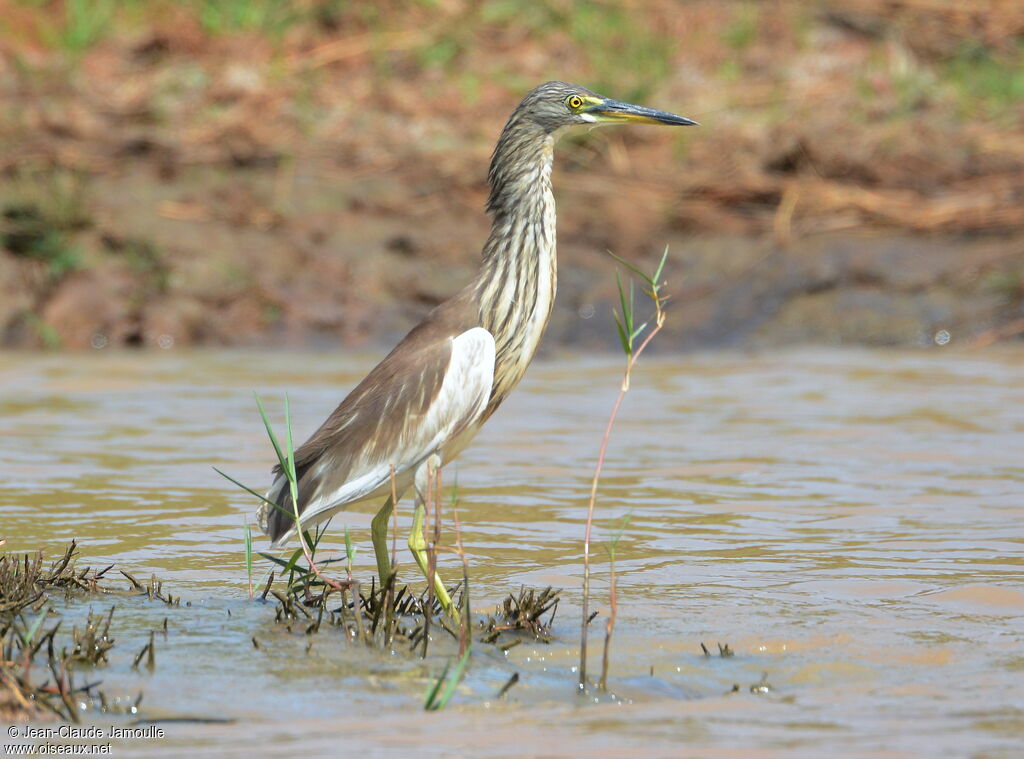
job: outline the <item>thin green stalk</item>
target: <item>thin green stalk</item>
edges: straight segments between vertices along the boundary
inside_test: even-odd
[[[251,529],[247,519],[245,525],[245,563],[248,581],[248,589],[250,601],[254,599],[253,578],[253,565],[252,561],[253,547]]]
[[[584,566],[579,676],[578,688],[582,692],[586,690],[587,638],[590,615],[590,544],[597,489],[605,458],[612,429],[623,400],[630,387],[631,373],[640,356],[657,333],[663,328],[665,320],[664,302],[667,297],[660,294],[662,285],[661,278],[669,251],[666,246],[658,266],[652,276],[648,276],[634,266],[611,254],[616,260],[641,277],[649,288],[644,291],[654,304],[655,310],[654,327],[638,347],[634,349],[634,341],[647,327],[646,323],[638,328],[634,327],[632,295],[628,301],[620,283],[619,290],[622,316],[616,315],[616,322],[623,350],[627,360],[619,392],[613,405],[602,439],[594,475],[592,479],[584,539],[583,562]]]
[[[609,543],[610,609],[609,617],[606,626],[606,632],[602,660],[602,672],[599,684],[599,689],[607,692],[607,682],[610,664],[610,646],[617,615],[617,578],[615,566],[617,546],[632,516],[627,514],[617,532],[612,538]]]
[[[350,536],[347,526],[344,526],[344,537],[346,553],[346,569],[347,577],[350,582],[352,581],[352,570],[353,562],[356,550]]]

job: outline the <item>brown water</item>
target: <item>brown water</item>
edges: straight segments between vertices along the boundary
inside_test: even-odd
[[[1024,349],[984,352],[801,351],[758,355],[721,354],[651,360],[638,373],[613,438],[599,504],[597,591],[601,609],[606,605],[605,546],[624,514],[632,517],[617,550],[622,602],[613,655],[612,697],[579,697],[575,692],[582,526],[594,455],[619,376],[619,362],[569,357],[539,364],[457,464],[463,532],[478,609],[525,585],[565,587],[553,645],[523,644],[506,654],[478,645],[465,681],[447,711],[423,713],[422,695],[445,661],[444,644],[425,662],[348,645],[337,633],[322,633],[307,655],[305,636],[281,633],[268,606],[248,602],[242,547],[243,521],[256,505],[211,471],[212,464],[259,488],[266,484],[271,456],[249,391],[256,388],[276,411],[289,390],[299,435],[307,435],[370,365],[371,357],[229,353],[98,354],[78,356],[0,355],[0,531],[12,550],[58,550],[70,537],[79,539],[88,564],[116,563],[139,575],[154,572],[193,605],[176,611],[146,600],[120,602],[118,652],[101,675],[108,693],[146,692],[142,715],[226,717],[231,724],[164,724],[165,738],[114,742],[114,755],[249,756],[255,753],[472,756],[1024,756]],[[358,573],[368,579],[373,565],[367,534],[371,508],[336,517],[334,536],[347,524],[359,538]],[[170,629],[152,674],[130,672],[131,659],[167,615]],[[704,657],[699,642],[730,644],[735,657]],[[514,671],[522,678],[502,702],[493,696]],[[750,692],[764,672],[771,687],[767,694]]]

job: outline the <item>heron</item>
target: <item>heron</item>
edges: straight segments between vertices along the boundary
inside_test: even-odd
[[[386,538],[393,508],[411,486],[414,491],[414,516],[407,546],[429,583],[428,547],[422,532],[431,477],[462,451],[520,381],[535,353],[550,318],[556,290],[556,216],[551,180],[554,142],[564,130],[575,127],[627,122],[674,126],[696,125],[695,121],[678,115],[607,98],[579,85],[552,80],[528,92],[508,119],[493,152],[488,173],[489,193],[485,208],[492,221],[477,274],[464,288],[429,312],[345,398],[294,455],[298,503],[293,503],[289,481],[279,465],[256,518],[274,548],[283,547],[301,525],[304,530],[359,502],[384,498],[383,504],[371,522],[371,540],[382,585],[391,575]],[[443,581],[433,572],[435,594],[448,616],[458,617]]]

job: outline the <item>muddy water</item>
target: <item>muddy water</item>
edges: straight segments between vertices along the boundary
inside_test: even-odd
[[[637,375],[612,443],[599,506],[597,592],[604,612],[606,545],[626,514],[631,518],[618,546],[621,604],[613,661],[612,697],[578,697],[574,690],[582,525],[592,463],[620,370],[616,361],[571,357],[540,363],[457,464],[463,532],[478,609],[525,584],[565,587],[552,645],[522,644],[506,653],[479,646],[463,685],[446,712],[423,713],[422,695],[450,651],[440,642],[427,662],[360,649],[329,632],[309,641],[273,626],[271,608],[248,602],[242,548],[243,520],[255,505],[210,470],[213,464],[258,488],[266,484],[270,453],[249,392],[256,388],[275,410],[289,390],[299,435],[307,435],[370,364],[371,356],[193,353],[0,356],[0,531],[13,550],[54,550],[76,537],[91,564],[117,563],[138,575],[157,574],[192,606],[171,610],[151,601],[120,603],[119,652],[99,675],[110,694],[144,692],[143,716],[223,718],[226,724],[163,723],[164,738],[114,742],[114,755],[247,756],[259,751],[413,756],[867,756],[1022,756],[1024,749],[1024,355],[1020,348],[981,353],[816,351],[653,359]],[[336,518],[360,538],[356,573],[370,576],[369,507]],[[166,615],[170,634],[158,640],[155,672],[132,673],[131,659]],[[502,702],[493,696],[514,671],[522,678]],[[730,644],[734,657],[717,656],[718,642]]]

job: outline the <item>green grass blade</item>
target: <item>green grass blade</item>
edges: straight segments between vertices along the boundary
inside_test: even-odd
[[[450,501],[453,506],[458,504],[458,470],[456,470],[453,484],[451,490],[451,499]]]
[[[318,545],[326,531],[331,522],[333,517],[322,522],[315,526],[315,543]]]
[[[656,295],[661,284],[661,277],[667,260],[669,249],[667,245],[666,245],[662,256],[653,276],[649,281],[655,294]]]
[[[631,346],[631,342],[628,336],[617,312],[613,308],[613,315],[615,322],[622,349],[627,356],[630,356],[632,352]]]
[[[635,289],[633,281],[631,279],[629,287],[629,317],[626,324],[628,332],[632,335],[634,331],[635,317]]]
[[[297,548],[294,552],[291,557],[287,563],[284,567],[284,571],[291,572],[294,570],[299,558],[304,554],[302,548]]]
[[[269,438],[277,455],[278,461],[283,471],[288,472],[285,456],[283,454],[264,407],[261,400],[258,395],[254,393],[260,415],[262,419]]]
[[[471,646],[467,648],[447,682],[445,689],[440,698],[434,710],[440,710],[444,708],[450,700],[454,693],[457,686],[461,680],[467,667],[471,651]]]
[[[450,664],[447,664],[439,677],[428,692],[425,698],[424,705],[424,709],[430,711],[437,709],[436,702],[437,696],[444,682],[449,670]]]
[[[607,253],[619,263],[636,274],[637,275],[650,284],[651,282],[650,278],[641,270],[634,265],[616,255],[609,250]]]
[[[297,479],[294,454],[294,450],[289,397],[286,393],[284,407],[287,441],[287,471],[289,474],[289,479],[292,484],[297,484]],[[293,492],[293,496],[298,495]],[[295,500],[297,504],[297,496]]]
[[[625,332],[628,334],[632,332],[632,321],[633,317],[632,300],[632,294],[629,302],[627,301],[622,284],[621,277],[616,272],[616,278],[620,302],[620,306]]]
[[[286,393],[284,407],[286,431],[287,453],[285,471],[288,479],[293,508],[293,517],[298,532],[301,528],[299,500],[298,495],[298,487],[295,461],[289,397]],[[307,546],[309,541],[308,533],[306,533]]]
[[[613,549],[613,551],[622,537],[630,522],[632,517],[632,511],[631,511],[625,515],[617,529],[610,538],[609,542]]]
[[[351,540],[347,525],[344,529],[344,534],[346,554],[348,563],[351,564],[354,558],[356,550]]]
[[[237,486],[284,514],[293,519],[294,515],[274,502],[269,500],[262,494],[250,488],[232,477],[216,467],[212,467],[217,473]]]
[[[265,552],[259,552],[258,555],[263,558],[268,560],[278,565],[287,570],[289,566],[289,562],[284,559],[277,557]]]
[[[22,638],[23,644],[27,646],[31,644],[37,631],[48,614],[48,610],[44,608],[28,628]]]
[[[252,563],[253,543],[250,525],[246,519],[245,526],[245,564],[248,578],[249,578],[251,584],[252,572]]]

